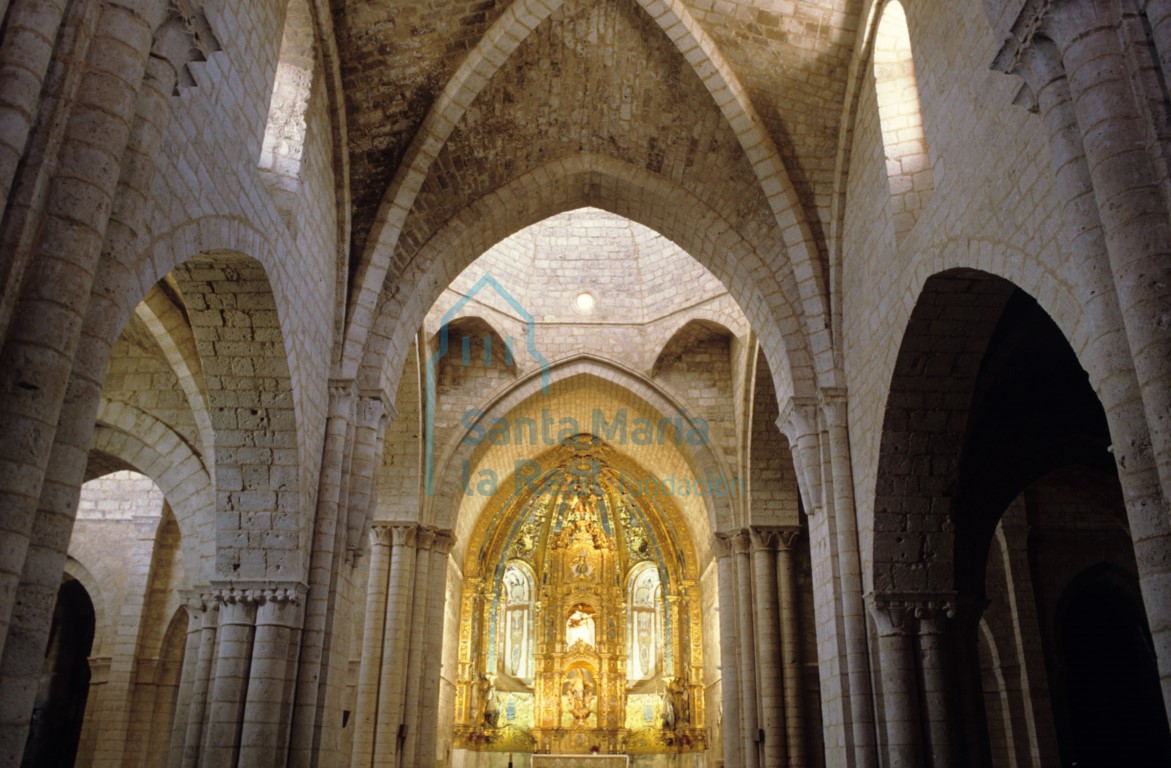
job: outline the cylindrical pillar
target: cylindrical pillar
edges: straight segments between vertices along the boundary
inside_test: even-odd
[[[436,531],[428,528],[419,528],[416,540],[416,557],[409,631],[409,643],[406,656],[407,668],[403,710],[402,766],[418,765],[420,744],[422,692],[424,672],[423,665],[426,659],[427,619],[429,605],[427,585],[429,584],[432,561],[430,551],[436,537]]]
[[[239,768],[261,768],[265,766],[283,766],[286,762],[289,717],[291,712],[293,682],[290,678],[289,660],[290,650],[300,626],[304,589],[297,585],[263,590],[257,596],[256,621],[241,733]]]
[[[240,739],[240,724],[243,722],[256,616],[256,594],[251,590],[240,590],[230,587],[218,591],[214,597],[220,604],[220,619],[217,637],[213,676],[208,697],[208,719],[199,760],[200,767],[235,766],[239,757]]]
[[[179,768],[182,764],[183,749],[191,710],[195,706],[194,701],[202,640],[203,624],[207,616],[204,603],[198,594],[184,591],[188,621],[187,634],[179,687],[167,755],[167,768]]]
[[[183,768],[194,768],[198,765],[208,713],[208,703],[214,670],[214,659],[217,642],[219,615],[219,604],[211,594],[204,594],[201,598],[203,605],[198,654],[192,689],[191,702],[185,731],[180,764]]]
[[[775,589],[777,578],[774,545],[777,534],[776,530],[755,528],[751,530],[753,583],[758,658],[756,662],[760,702],[759,725],[763,738],[761,750],[765,766],[782,766],[786,760],[786,732],[784,718],[784,692],[782,683],[777,596]]]
[[[382,647],[377,720],[374,743],[374,765],[381,768],[399,765],[396,757],[401,747],[399,736],[403,719],[406,672],[411,626],[412,591],[416,558],[415,546],[418,529],[414,526],[393,526],[392,531],[392,544],[388,586],[384,598],[386,609]]]
[[[738,636],[736,597],[736,572],[734,551],[726,534],[719,534],[712,542],[717,557],[719,602],[721,695],[722,707],[721,730],[723,745],[724,764],[729,767],[742,765],[742,751],[740,705],[740,694],[738,682]]]
[[[800,532],[799,527],[786,527],[779,530],[777,552],[777,591],[779,602],[781,637],[781,664],[784,692],[784,707],[787,736],[787,754],[789,768],[804,768],[806,762],[804,712],[804,689],[801,664],[800,632],[794,586],[795,574],[793,559],[793,547]]]
[[[354,724],[354,743],[351,755],[351,767],[356,768],[368,768],[372,764],[378,709],[379,683],[385,627],[392,527],[384,524],[375,524],[370,533],[371,554],[367,583],[367,595]]]
[[[40,241],[29,266],[29,276],[0,351],[0,387],[8,394],[0,408],[0,433],[9,437],[0,443],[0,472],[8,479],[0,492],[0,538],[4,539],[6,556],[0,564],[0,655],[12,637],[9,624],[61,412],[115,192],[149,52],[153,30],[145,20],[119,5],[104,6],[87,61],[88,70],[72,113],[61,150],[62,164],[70,173],[56,175],[49,186],[47,213],[40,229]],[[8,696],[0,709],[0,751],[22,752],[37,681],[4,674],[3,684]],[[33,624],[45,626],[44,639],[35,630],[25,646],[15,650],[21,656],[43,656],[50,616],[36,616]],[[52,600],[44,611],[52,613]]]
[[[742,751],[746,768],[755,768],[760,765],[759,752],[759,733],[755,637],[755,623],[753,613],[752,569],[750,560],[751,542],[747,531],[742,531],[732,539],[735,555],[738,591],[737,599],[739,639],[739,668]]]
[[[872,604],[871,611],[877,625],[882,687],[883,718],[886,725],[887,740],[886,747],[888,768],[920,768],[922,764],[918,734],[920,727],[914,641],[916,631],[913,604],[878,597]]]
[[[445,612],[448,559],[454,541],[450,532],[438,531],[430,551],[429,582],[425,589],[429,594],[426,628],[425,653],[423,666],[424,674],[419,724],[420,734],[418,752],[420,765],[431,765],[435,763],[438,728],[440,672],[442,665],[443,636]]]
[[[927,727],[928,751],[932,768],[949,768],[956,764],[954,751],[955,739],[952,730],[958,726],[958,719],[955,715],[954,698],[952,687],[949,621],[955,614],[954,602],[924,600],[915,606],[919,641],[919,656],[922,673],[922,703]]]
[[[866,613],[862,596],[863,584],[854,499],[853,470],[850,453],[846,392],[842,389],[820,389],[818,398],[828,444],[829,470],[832,477],[832,525],[836,533],[841,618],[846,642],[846,667],[849,681],[850,714],[859,768],[871,768],[874,764],[874,729],[870,675],[870,655],[866,627]]]

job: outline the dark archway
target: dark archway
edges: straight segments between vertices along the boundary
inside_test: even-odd
[[[1068,587],[1059,609],[1057,674],[1053,682],[1060,697],[1055,697],[1063,764],[1087,768],[1104,768],[1124,765],[1139,768],[1171,765],[1171,741],[1158,682],[1157,664],[1136,577],[1113,566],[1100,564],[1081,573]]]
[[[73,765],[76,757],[89,689],[90,675],[88,660],[94,639],[95,615],[93,604],[86,590],[78,581],[66,576],[60,588],[53,617],[49,643],[43,666],[22,763],[23,768],[46,766],[59,767]]]

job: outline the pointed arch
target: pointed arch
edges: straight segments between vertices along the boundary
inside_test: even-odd
[[[479,255],[517,230],[559,213],[589,204],[637,221],[675,242],[718,277],[742,307],[774,366],[775,384],[782,399],[795,393],[813,397],[821,355],[829,352],[812,347],[800,317],[801,294],[791,273],[783,267],[779,270],[714,211],[681,187],[651,172],[605,156],[584,153],[537,168],[465,208],[425,244],[400,277],[396,288],[382,296],[362,358],[359,379],[364,387],[394,391],[415,330],[444,287]],[[780,292],[765,292],[764,287],[779,283]]]
[[[436,158],[476,97],[527,37],[562,5],[562,0],[515,0],[481,39],[437,97],[406,152],[382,200],[358,268],[347,324],[343,364],[350,377],[375,321],[379,297],[388,278],[399,235]],[[765,131],[742,85],[712,40],[681,0],[639,0],[639,4],[657,23],[703,83],[734,132],[764,194],[784,240],[789,272],[799,290],[800,300],[795,302],[813,347],[819,351],[817,375],[834,376],[822,270],[805,216],[782,160],[770,136]],[[396,287],[403,283],[395,276]]]

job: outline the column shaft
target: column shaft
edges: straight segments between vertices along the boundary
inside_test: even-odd
[[[368,768],[372,764],[378,708],[382,653],[386,616],[391,537],[391,528],[377,523],[370,535],[371,551],[362,647],[354,722],[354,743],[351,761],[352,768]]]
[[[396,758],[400,748],[399,734],[403,719],[406,672],[411,625],[412,591],[416,558],[415,541],[418,530],[412,526],[396,526],[392,531],[393,540],[388,587],[385,597],[386,614],[381,652],[381,666],[374,754],[374,766],[394,766],[398,764]]]
[[[738,682],[738,639],[739,633],[737,623],[735,559],[726,540],[716,539],[716,550],[725,550],[717,556],[719,592],[720,650],[721,698],[722,704],[721,732],[723,743],[724,764],[729,767],[742,765],[742,740],[740,734],[741,721],[740,712],[740,694]]]
[[[920,728],[917,679],[914,643],[915,622],[912,607],[889,603],[872,606],[872,612],[878,626],[878,639],[881,668],[883,715],[886,725],[887,740],[886,747],[889,768],[920,768],[922,764],[918,735]]]
[[[284,766],[287,758],[293,682],[290,675],[290,651],[300,626],[301,590],[279,589],[265,591],[256,610],[256,624],[251,656],[241,734],[239,766],[243,768],[260,768],[264,766]]]
[[[795,575],[792,550],[798,532],[797,528],[781,531],[777,554],[777,593],[779,597],[779,605],[781,636],[781,657],[784,692],[784,708],[787,733],[788,761],[789,768],[805,768],[804,686],[802,677],[800,639],[800,626],[798,620],[794,586]]]
[[[739,676],[741,699],[741,739],[745,766],[753,768],[760,765],[759,744],[758,707],[755,638],[755,625],[753,611],[752,573],[747,532],[743,532],[734,539],[738,592],[737,599],[739,639]]]
[[[402,722],[404,726],[401,767],[419,765],[419,753],[421,738],[421,712],[424,671],[423,666],[426,659],[427,621],[429,605],[427,585],[430,578],[431,557],[429,553],[435,538],[434,530],[423,528],[418,533],[416,558],[410,619],[409,645],[407,651],[407,669]]]
[[[784,718],[784,691],[782,682],[777,594],[774,588],[777,582],[776,563],[772,542],[776,537],[776,531],[754,529],[752,533],[753,545],[751,557],[753,572],[753,588],[758,656],[756,666],[758,677],[760,707],[759,724],[763,735],[762,754],[765,766],[780,766],[786,764],[786,732]]]
[[[183,743],[180,764],[183,768],[195,768],[199,763],[199,757],[203,741],[204,730],[208,717],[208,700],[210,696],[215,663],[214,658],[217,645],[219,606],[213,602],[210,594],[203,597],[204,607],[200,630],[200,643],[192,689],[192,698]]]
[[[226,589],[215,596],[220,602],[220,624],[217,634],[213,676],[208,697],[208,718],[198,765],[213,768],[236,765],[239,757],[240,739],[240,726],[244,718],[248,676],[250,672],[256,608],[251,595]]]

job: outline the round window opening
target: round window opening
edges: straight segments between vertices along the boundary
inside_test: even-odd
[[[574,302],[574,309],[581,314],[589,314],[594,310],[596,303],[595,297],[589,292],[583,291],[578,294]]]

